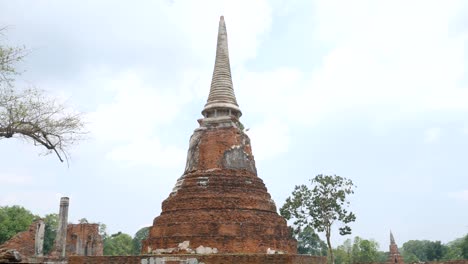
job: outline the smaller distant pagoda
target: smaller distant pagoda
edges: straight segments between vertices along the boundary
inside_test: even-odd
[[[389,248],[390,250],[388,259],[387,263],[392,264],[404,264],[404,261],[402,256],[400,255],[397,244],[396,243],[393,235],[391,231],[390,232],[390,244]]]

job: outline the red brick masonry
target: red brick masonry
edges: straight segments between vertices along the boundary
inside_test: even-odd
[[[299,255],[285,255],[249,254],[224,254],[200,255],[193,254],[189,255],[153,256],[148,255],[136,256],[107,256],[95,257],[73,256],[69,257],[69,264],[145,264],[154,263],[177,264],[230,264],[326,264],[326,257]],[[453,263],[456,264],[463,264],[461,263]]]
[[[235,126],[228,127],[209,127],[195,131],[191,138],[187,161],[187,166],[183,175],[178,181],[174,190],[167,199],[163,202],[161,215],[154,220],[149,237],[143,244],[142,254],[156,253],[187,254],[201,246],[216,249],[217,253],[231,253],[235,254],[252,253],[266,254],[268,249],[289,254],[297,254],[296,242],[290,235],[286,222],[277,212],[276,207],[262,180],[257,175],[249,138],[245,133]],[[189,250],[180,250],[178,244],[189,240]],[[157,252],[162,249],[170,251]]]

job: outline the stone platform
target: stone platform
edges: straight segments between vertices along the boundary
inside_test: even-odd
[[[130,256],[95,256],[91,257],[81,256],[73,256],[69,257],[68,264],[106,264],[110,263],[115,264],[326,264],[326,257],[303,255],[279,254],[215,254],[205,255],[190,254],[186,255],[152,255]]]

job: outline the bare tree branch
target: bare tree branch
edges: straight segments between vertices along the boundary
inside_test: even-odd
[[[23,59],[26,53],[24,48],[19,48],[5,47],[0,44],[0,139],[17,137],[31,142],[35,145],[42,146],[46,148],[46,154],[55,153],[61,162],[69,159],[68,149],[78,141],[84,138],[85,132],[81,114],[67,109],[65,105],[52,98],[48,97],[44,91],[36,88],[20,89],[14,87],[12,76],[18,74],[14,66],[15,63]],[[6,28],[0,28],[0,36],[2,36],[2,31]]]

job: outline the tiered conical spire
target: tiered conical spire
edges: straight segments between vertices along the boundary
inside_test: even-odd
[[[209,96],[206,104],[202,112],[202,113],[205,118],[210,117],[225,116],[232,115],[238,117],[242,115],[235,97],[231,75],[228,47],[227,34],[226,28],[223,15],[222,17],[221,15],[219,23],[216,57],[215,63]]]
[[[395,241],[394,237],[391,231],[390,232],[390,243],[392,244],[396,244]]]

